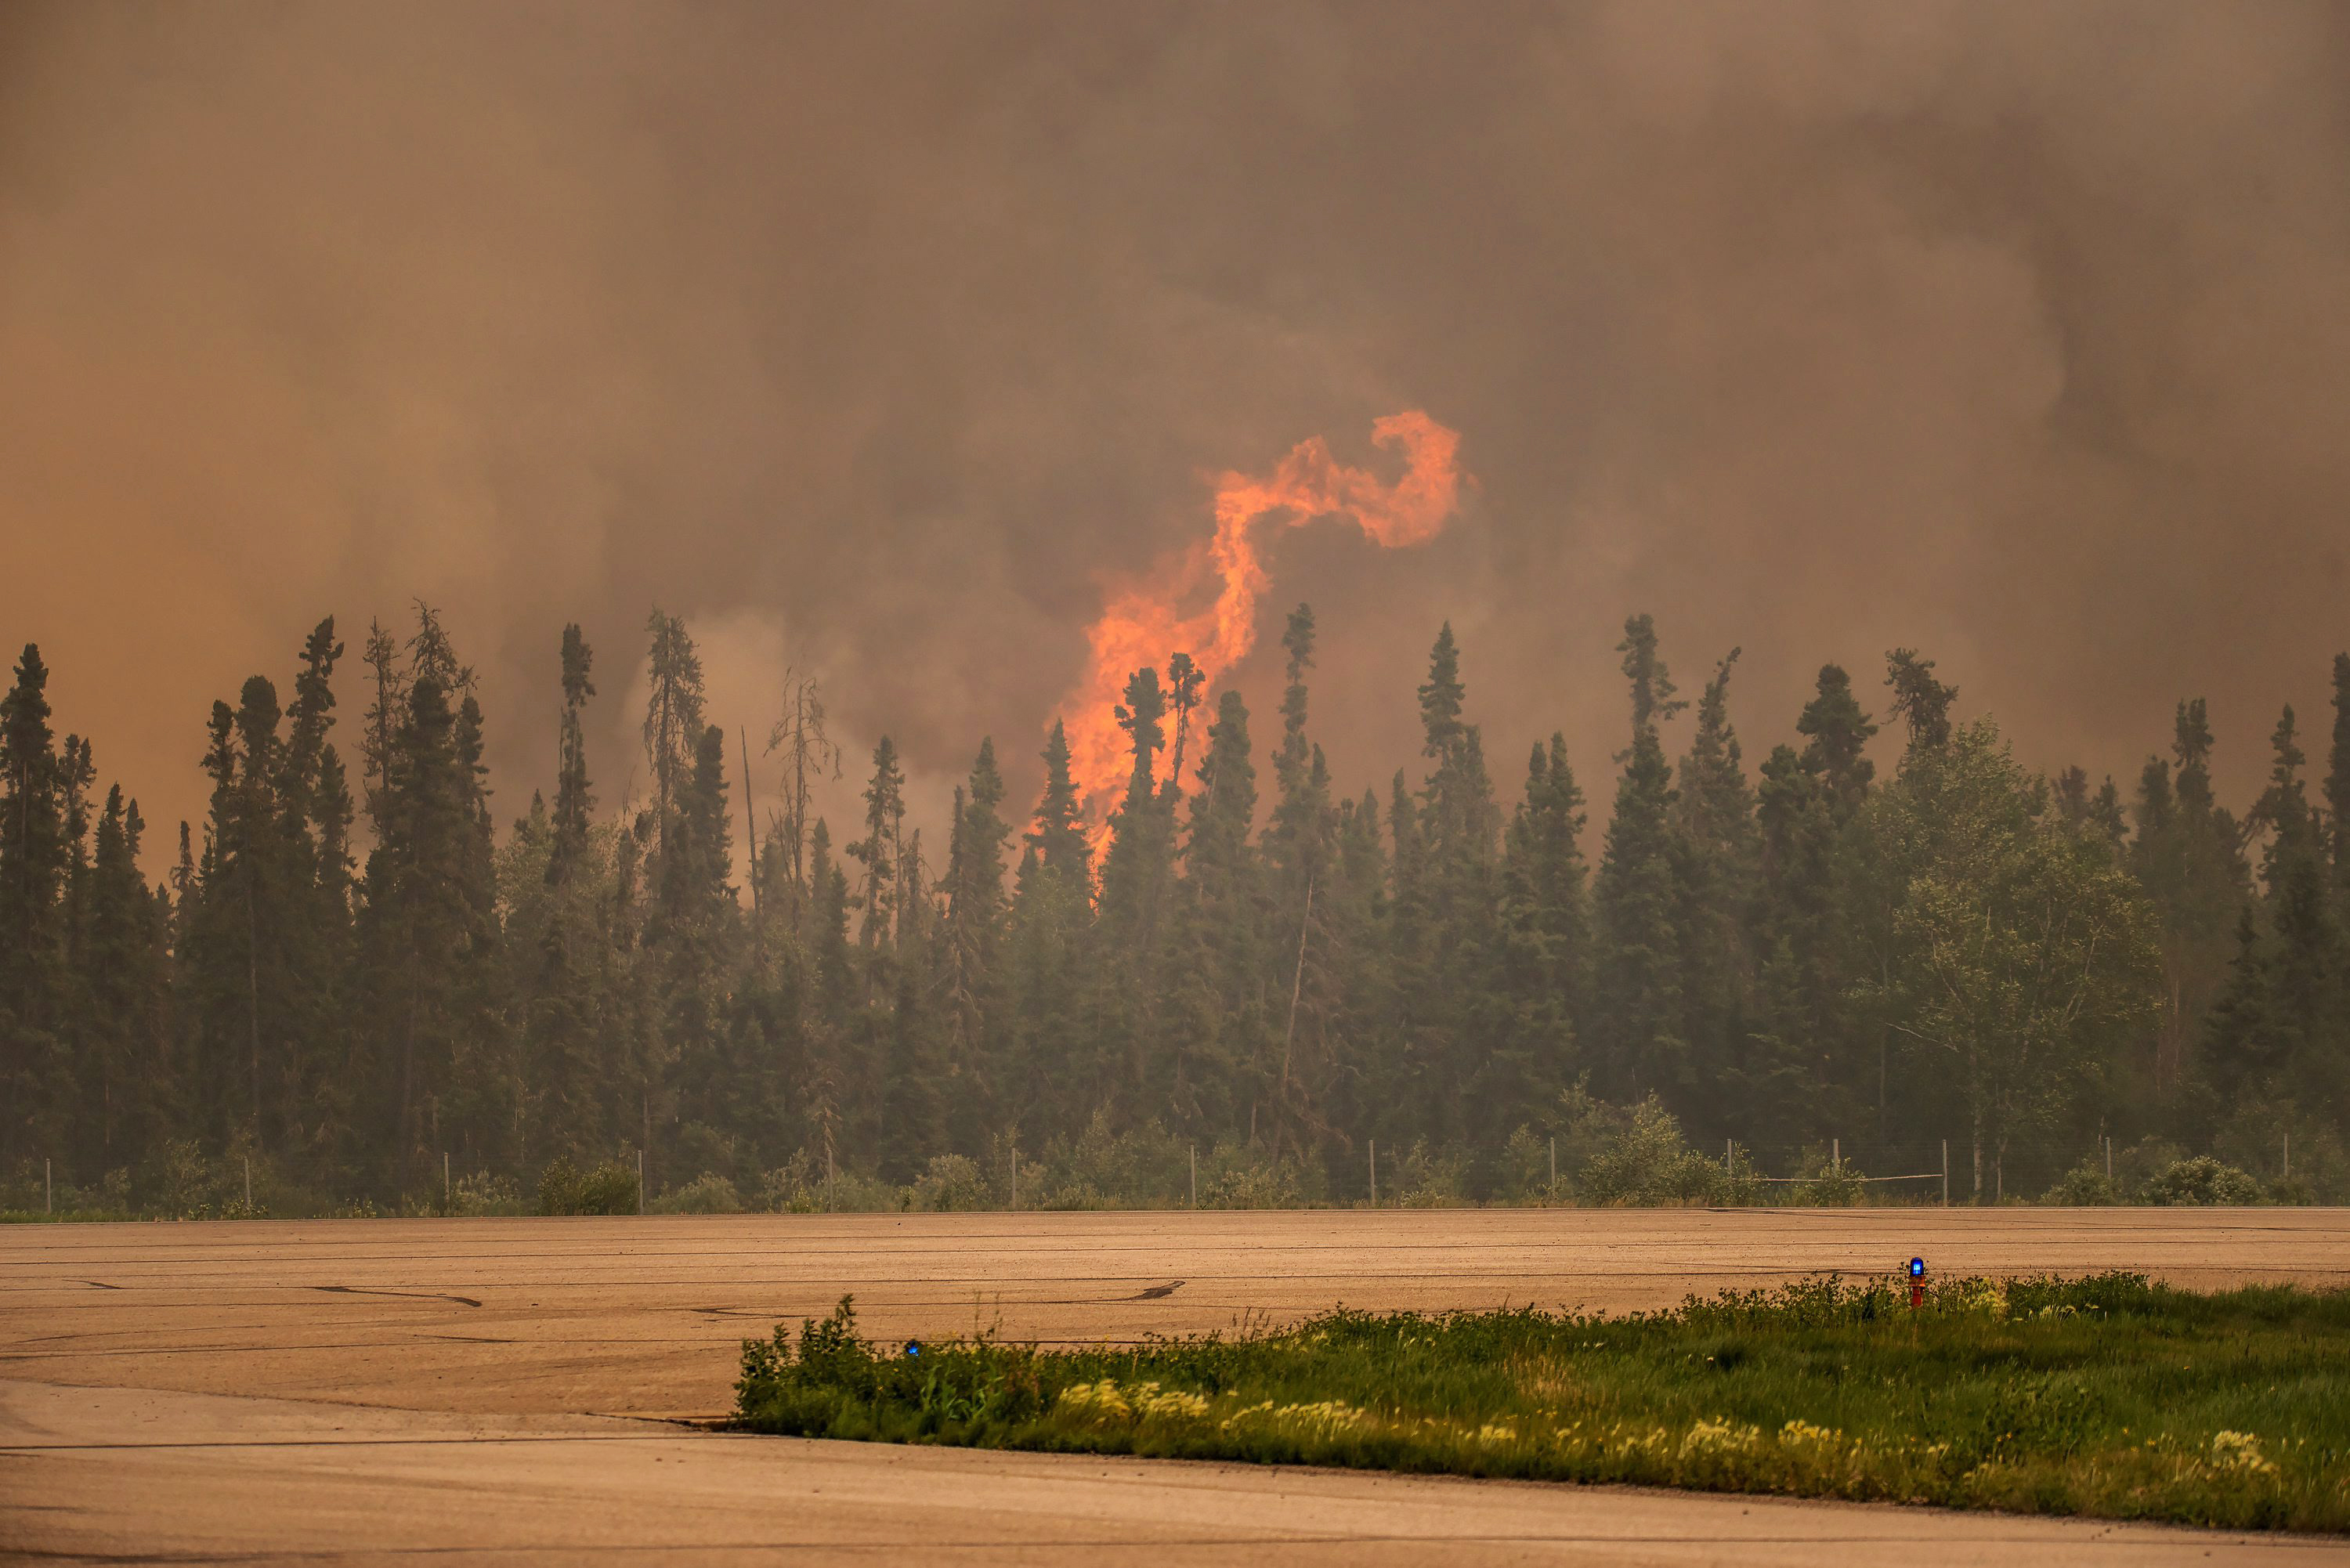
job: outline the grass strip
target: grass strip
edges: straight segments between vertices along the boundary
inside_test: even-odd
[[[1913,1311],[1906,1282],[1826,1279],[1686,1302],[1671,1311],[1609,1317],[1521,1310],[1433,1314],[1333,1312],[1281,1330],[1155,1340],[1127,1349],[1045,1350],[991,1335],[880,1346],[860,1338],[847,1297],[827,1319],[744,1344],[735,1426],[749,1430],[830,1438],[1677,1487],[2313,1532],[2350,1530],[2350,1293],[2261,1286],[2207,1295],[2115,1272],[2080,1280],[1940,1280]]]

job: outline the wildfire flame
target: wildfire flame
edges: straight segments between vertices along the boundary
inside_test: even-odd
[[[1091,656],[1086,676],[1061,703],[1079,797],[1097,835],[1123,792],[1132,764],[1113,713],[1129,674],[1145,666],[1162,668],[1175,651],[1189,652],[1211,683],[1249,654],[1256,638],[1256,605],[1272,582],[1261,553],[1259,524],[1280,513],[1293,528],[1326,515],[1346,513],[1382,548],[1420,545],[1439,534],[1456,505],[1461,477],[1454,462],[1460,435],[1418,410],[1375,420],[1373,444],[1404,456],[1405,472],[1395,483],[1336,461],[1320,436],[1298,443],[1263,478],[1227,471],[1217,479],[1214,534],[1159,565],[1147,579],[1116,589],[1087,634]],[[1217,587],[1211,603],[1186,614],[1212,576]]]

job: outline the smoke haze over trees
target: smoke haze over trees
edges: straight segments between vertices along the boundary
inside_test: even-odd
[[[331,618],[301,642],[286,692],[259,674],[210,712],[206,817],[182,828],[165,885],[140,877],[141,812],[53,711],[42,653],[26,646],[0,712],[0,1164],[20,1191],[47,1158],[71,1181],[126,1199],[193,1160],[252,1158],[307,1201],[412,1198],[442,1165],[515,1180],[641,1153],[654,1187],[803,1195],[822,1180],[972,1186],[1026,1151],[1093,1173],[1063,1200],[1164,1198],[1187,1146],[1259,1201],[1353,1195],[1375,1140],[1419,1198],[1525,1195],[1546,1139],[1586,1153],[1596,1127],[1682,1161],[1681,1133],[1819,1176],[1823,1144],[1914,1167],[1947,1137],[1961,1199],[2040,1191],[2103,1147],[2211,1149],[2254,1167],[2294,1137],[2305,1191],[2350,1182],[2342,1136],[2350,1098],[2350,656],[2336,657],[2330,724],[2282,712],[2269,741],[2270,784],[2239,818],[2214,795],[2207,704],[2188,700],[2132,786],[2029,771],[1917,649],[1891,650],[1881,686],[1825,665],[1784,743],[1750,769],[1736,722],[1734,649],[1685,700],[1653,617],[1628,618],[1618,648],[1627,720],[1614,756],[1577,760],[1558,733],[1490,760],[1469,649],[1444,625],[1417,691],[1422,744],[1383,790],[1339,781],[1316,739],[1322,619],[1302,604],[1286,618],[1282,703],[1261,721],[1235,689],[1209,693],[1187,655],[1133,671],[1117,711],[1132,774],[1098,846],[1080,815],[1062,722],[1045,735],[1033,807],[1010,800],[993,738],[978,741],[941,842],[909,824],[908,782],[892,739],[846,760],[829,740],[820,690],[790,681],[762,753],[776,777],[749,861],[733,857],[727,826],[747,809],[688,625],[657,609],[644,627],[643,791],[605,812],[577,742],[597,697],[595,649],[575,623],[560,634],[561,781],[556,795],[494,805],[475,674],[440,614],[367,630],[355,670]],[[799,781],[848,763],[864,782],[852,820],[811,815]],[[1881,775],[1866,754],[1876,691],[1902,750]],[[1669,1196],[1650,1175],[1612,1186],[1585,1159],[1586,1195]]]

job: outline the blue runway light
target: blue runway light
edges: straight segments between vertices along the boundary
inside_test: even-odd
[[[918,1340],[909,1340],[906,1344],[903,1354],[908,1357],[919,1357],[921,1353],[921,1348]]]
[[[1918,1279],[1924,1276],[1926,1270],[1922,1258],[1913,1256],[1908,1266],[1908,1272],[1912,1279]]]

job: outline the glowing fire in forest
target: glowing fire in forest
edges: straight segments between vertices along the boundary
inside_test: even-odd
[[[1299,442],[1263,477],[1227,472],[1217,480],[1214,534],[1159,566],[1147,579],[1117,588],[1087,634],[1091,655],[1087,673],[1059,708],[1072,753],[1072,773],[1087,819],[1098,831],[1123,792],[1132,764],[1113,712],[1130,674],[1146,665],[1162,669],[1174,652],[1189,652],[1211,684],[1248,655],[1255,640],[1257,602],[1272,583],[1263,559],[1259,525],[1279,514],[1290,527],[1344,513],[1382,548],[1414,546],[1435,537],[1455,508],[1461,479],[1454,462],[1460,435],[1420,410],[1382,416],[1373,423],[1373,444],[1404,457],[1404,472],[1391,483],[1371,471],[1337,462],[1320,436]],[[1198,598],[1212,579],[1215,597],[1203,606]]]

